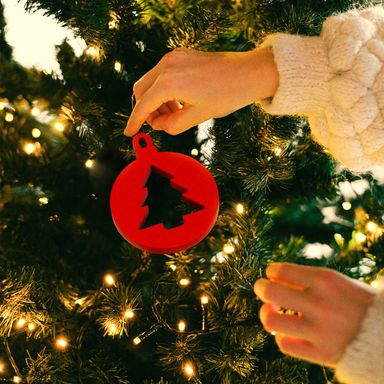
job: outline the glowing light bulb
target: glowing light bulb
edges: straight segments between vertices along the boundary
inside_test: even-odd
[[[185,364],[184,362],[183,369],[182,367],[185,376],[188,378],[190,378],[194,376],[195,374],[195,370],[194,365],[190,362],[186,362]]]
[[[369,221],[366,225],[366,230],[369,232],[373,233],[377,231],[378,227],[379,226],[375,223],[371,221]]]
[[[177,268],[175,264],[170,264],[169,268],[173,271],[175,271]]]
[[[276,147],[274,151],[276,156],[280,156],[282,152],[282,149],[280,147]]]
[[[29,323],[28,326],[28,330],[31,331],[35,330],[36,329],[36,325],[33,323]]]
[[[115,278],[110,274],[106,274],[104,277],[104,281],[106,285],[111,286],[113,286],[115,283]]]
[[[236,209],[237,213],[241,215],[242,214],[245,212],[245,209],[243,204],[240,203],[236,205]]]
[[[8,104],[2,101],[0,101],[0,111],[4,109],[7,105]]]
[[[118,61],[117,60],[114,64],[114,67],[115,71],[120,72],[121,72],[122,68],[122,64]]]
[[[18,329],[20,329],[24,327],[26,323],[26,320],[23,318],[21,318],[16,322],[15,327]]]
[[[0,373],[3,373],[5,370],[5,364],[1,362],[0,363]]]
[[[142,341],[139,337],[137,337],[133,339],[133,343],[136,345],[140,344]]]
[[[13,378],[13,382],[16,383],[21,383],[22,381],[22,379],[18,376],[14,376]]]
[[[39,138],[41,136],[41,132],[40,129],[36,128],[34,128],[31,133],[34,138]]]
[[[57,349],[63,350],[67,349],[67,348],[69,344],[68,339],[63,336],[61,336],[57,338],[55,342],[55,345]]]
[[[114,336],[118,334],[118,328],[116,324],[112,321],[110,321],[107,325],[107,334],[110,336]]]
[[[62,122],[58,121],[54,123],[54,127],[56,131],[61,132],[63,132],[65,129],[64,124]]]
[[[5,114],[5,121],[10,122],[12,122],[14,119],[14,115],[12,113],[8,112]]]
[[[135,315],[134,311],[133,311],[129,309],[124,312],[124,316],[126,319],[130,319],[134,318]]]
[[[189,285],[191,281],[190,280],[189,278],[181,278],[179,281],[179,285],[183,287],[185,287]]]
[[[110,20],[108,24],[108,26],[110,30],[117,29],[118,29],[118,23],[114,20]]]
[[[39,108],[37,107],[33,107],[31,110],[31,115],[35,117],[37,117],[41,112]]]
[[[47,205],[49,203],[49,199],[46,197],[40,197],[42,198],[38,198],[40,199],[38,200],[41,205]]]
[[[199,153],[198,149],[194,148],[193,150],[192,148],[191,155],[193,156],[197,156]]]
[[[348,201],[344,202],[342,204],[343,209],[347,211],[351,209],[352,208],[352,204]]]
[[[204,294],[200,297],[201,304],[205,305],[208,304],[209,300],[209,299],[208,295]]]
[[[85,163],[85,167],[90,169],[91,168],[93,167],[94,163],[94,161],[90,159],[88,159]]]
[[[235,250],[234,246],[230,244],[226,244],[225,246],[224,244],[223,251],[226,254],[230,254],[234,252]]]
[[[98,58],[100,54],[100,49],[98,47],[94,46],[90,46],[85,50],[86,54],[94,58]]]
[[[33,154],[36,150],[37,149],[36,144],[31,142],[28,142],[24,144],[23,147],[24,152],[29,155]]]
[[[371,282],[370,285],[374,288],[379,288],[380,284],[378,280],[375,280]]]
[[[356,241],[359,243],[364,243],[366,240],[366,235],[360,232],[356,232],[355,237]]]
[[[185,322],[181,320],[180,322],[179,320],[178,327],[178,328],[180,332],[184,332],[186,328],[186,324]]]

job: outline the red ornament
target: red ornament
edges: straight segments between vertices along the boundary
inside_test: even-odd
[[[114,222],[121,235],[130,243],[138,248],[155,254],[174,253],[191,248],[205,238],[212,228],[217,218],[219,207],[219,194],[214,178],[204,166],[192,158],[178,153],[170,152],[158,152],[151,139],[148,135],[141,133],[134,137],[133,144],[137,159],[126,167],[118,176],[113,186],[110,199],[111,211]],[[199,208],[197,211],[184,215],[182,224],[167,230],[162,223],[143,228],[149,213],[149,207],[144,205],[148,195],[147,182],[152,171],[153,171],[170,180],[170,185],[175,189],[181,192],[183,202]]]

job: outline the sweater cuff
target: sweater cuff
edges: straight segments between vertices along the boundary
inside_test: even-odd
[[[384,364],[383,360],[384,352],[384,290],[381,290],[377,295],[368,310],[359,333],[356,338],[347,348],[342,358],[336,368],[336,375],[339,381],[343,383],[354,384],[380,384],[384,383]]]
[[[280,33],[268,35],[265,41],[261,45],[261,47],[271,47],[274,55],[274,59],[279,73],[279,86],[273,98],[265,99],[257,102],[267,113],[278,115],[319,115],[324,109],[329,98],[329,84],[332,74],[327,54],[328,50],[324,41],[320,36],[303,36]]]

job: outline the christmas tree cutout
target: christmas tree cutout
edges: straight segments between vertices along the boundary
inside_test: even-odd
[[[148,195],[143,205],[149,207],[149,213],[141,229],[144,229],[159,224],[163,224],[166,229],[170,229],[184,224],[184,216],[191,213],[198,211],[204,208],[203,206],[184,197],[183,194],[187,192],[187,189],[181,187],[171,186],[171,180],[172,176],[168,175],[162,171],[152,166],[150,175],[145,186],[148,191]]]

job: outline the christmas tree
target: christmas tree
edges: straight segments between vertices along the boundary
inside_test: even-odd
[[[206,136],[202,126],[174,137],[145,127],[160,150],[178,152],[194,157],[210,168],[219,187],[221,203],[218,221],[207,238],[194,248],[173,255],[152,255],[128,245],[115,230],[109,211],[109,194],[114,180],[121,170],[135,158],[131,139],[123,137],[123,129],[131,111],[131,91],[134,83],[167,52],[180,46],[213,51],[243,51],[252,49],[264,36],[277,31],[307,35],[319,35],[323,21],[334,12],[343,12],[355,5],[366,5],[367,1],[286,0],[232,1],[196,0],[121,0],[67,1],[27,0],[26,11],[43,10],[85,40],[88,49],[78,58],[65,40],[58,48],[61,77],[24,68],[12,59],[11,49],[4,39],[5,24],[0,3],[0,289],[1,381],[12,383],[203,383],[294,384],[335,382],[330,370],[287,357],[279,352],[272,336],[265,332],[258,319],[259,302],[253,292],[253,285],[271,261],[287,261],[333,268],[377,286],[384,271],[383,227],[384,186],[370,174],[357,175],[337,166],[327,153],[311,140],[309,126],[305,118],[275,117],[265,114],[255,105],[206,124]],[[168,190],[159,191],[159,201],[169,202],[171,197]]]

